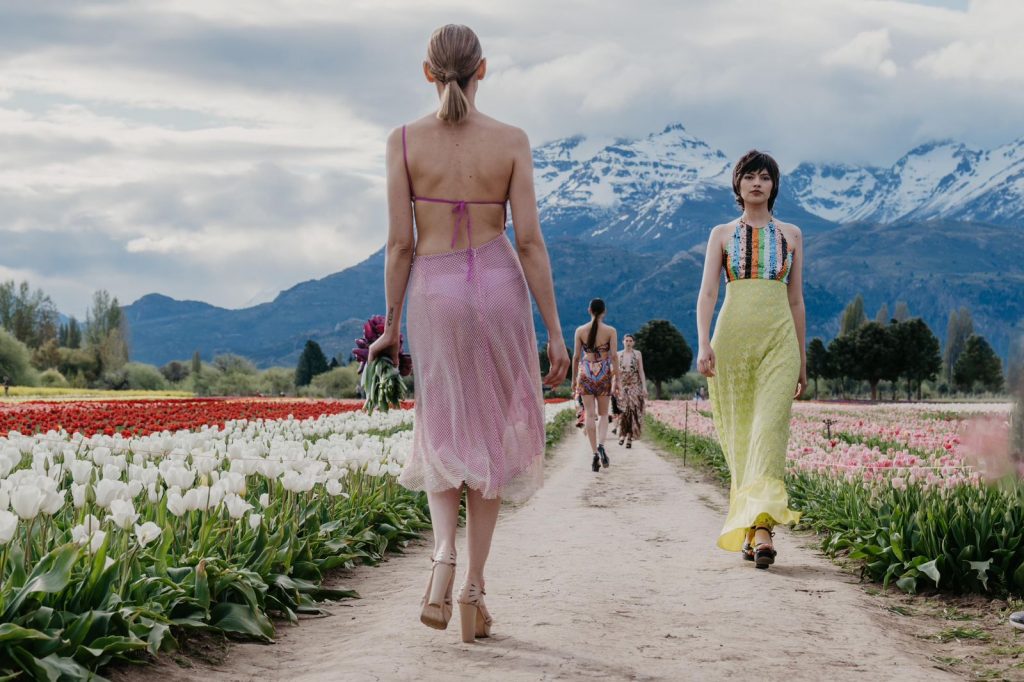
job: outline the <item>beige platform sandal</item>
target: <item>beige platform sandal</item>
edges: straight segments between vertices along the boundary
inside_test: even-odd
[[[433,559],[433,565],[430,579],[422,603],[422,609],[420,617],[421,622],[429,627],[442,630],[446,629],[451,618],[453,609],[452,600],[452,592],[455,574],[456,554],[453,549],[448,556],[439,555]]]
[[[474,639],[490,637],[491,626],[493,621],[483,602],[484,589],[476,585],[467,583],[462,589],[459,599],[462,641],[466,643],[472,643]]]

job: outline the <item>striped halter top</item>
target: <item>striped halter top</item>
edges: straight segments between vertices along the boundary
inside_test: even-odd
[[[732,236],[727,242],[724,251],[724,267],[728,283],[740,279],[763,279],[776,280],[788,285],[794,253],[781,230],[771,220],[766,226],[759,228],[749,225],[741,219],[738,223]]]

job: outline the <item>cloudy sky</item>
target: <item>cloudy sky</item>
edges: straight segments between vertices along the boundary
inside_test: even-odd
[[[988,148],[1024,136],[1024,3],[1014,0],[542,0],[159,0],[70,2],[0,0],[0,278],[26,279],[50,293],[65,313],[82,315],[92,290],[105,287],[125,304],[151,291],[235,308],[271,298],[279,289],[343,269],[373,253],[384,241],[383,147],[388,130],[429,110],[437,99],[419,71],[430,30],[447,22],[467,23],[479,32],[491,68],[477,101],[483,110],[526,129],[535,144],[575,133],[640,137],[675,121],[731,156],[754,145],[774,151],[787,169],[804,160],[889,164],[917,143],[945,137]]]

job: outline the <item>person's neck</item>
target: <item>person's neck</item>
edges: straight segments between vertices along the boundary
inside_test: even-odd
[[[764,226],[771,222],[773,218],[772,214],[767,209],[767,207],[757,207],[753,208],[745,209],[742,216],[742,220],[746,223],[753,226],[758,227]]]

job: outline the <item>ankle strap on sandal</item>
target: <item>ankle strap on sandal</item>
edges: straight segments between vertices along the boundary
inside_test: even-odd
[[[431,559],[433,563],[442,563],[454,566],[456,565],[456,550],[452,550],[447,555],[444,553],[439,553]]]

